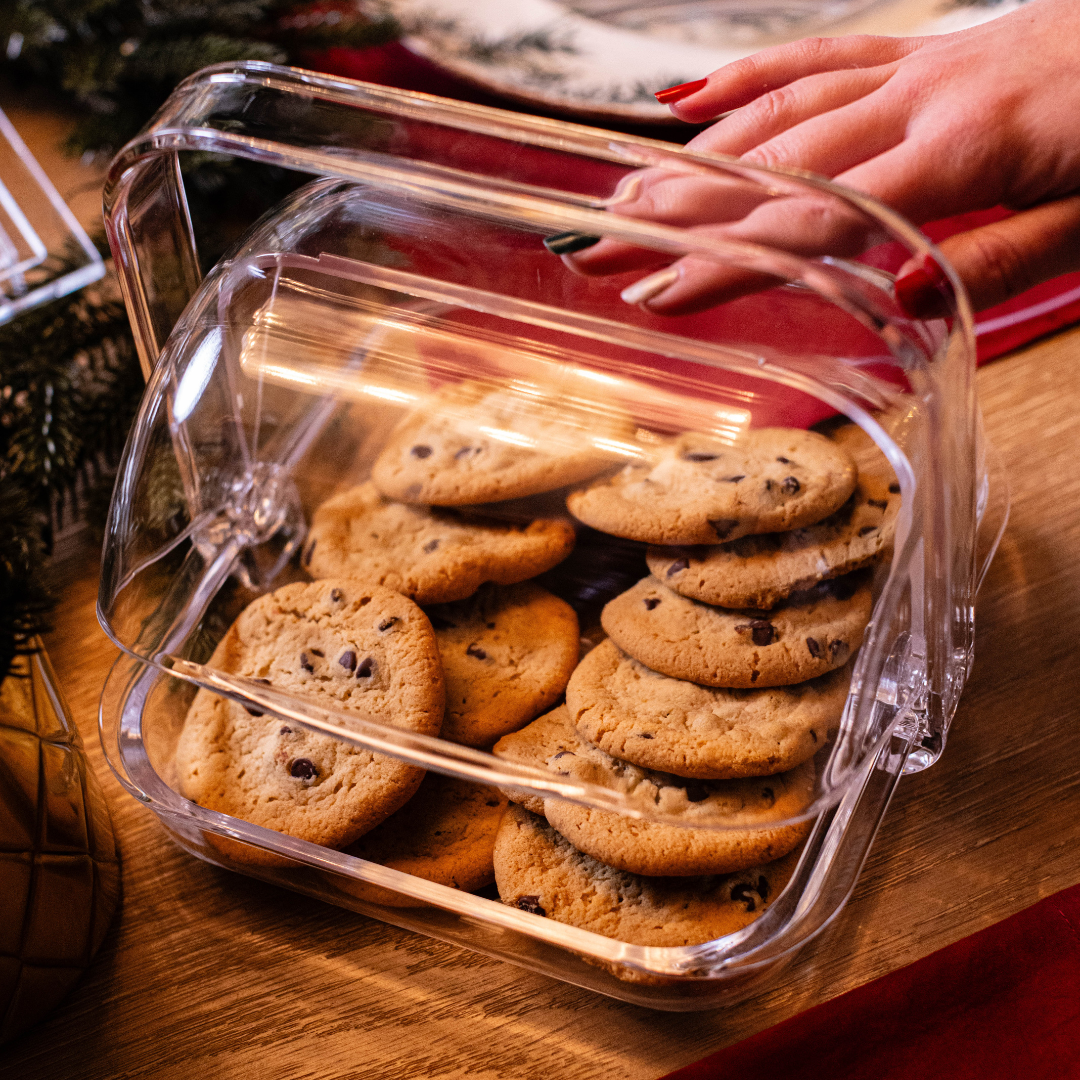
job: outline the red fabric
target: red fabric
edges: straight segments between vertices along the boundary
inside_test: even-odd
[[[341,76],[483,104],[522,109],[520,104],[510,103],[444,71],[406,49],[397,41],[383,46],[362,50],[338,47],[303,58],[312,68]],[[977,359],[980,364],[1080,319],[1080,273],[1071,273],[1038,286],[1005,303],[976,315]],[[1006,217],[1010,212],[1002,208],[960,216],[925,225],[923,230],[935,243],[959,231]],[[677,140],[681,132],[689,139],[699,128],[650,127],[646,125],[611,124],[615,130]]]
[[[979,313],[976,317],[977,355],[979,364],[985,362],[1080,319],[1080,272],[1073,272],[1043,283],[1006,302]],[[999,207],[992,210],[966,214],[925,225],[922,231],[936,243],[954,234],[1009,217],[1011,212]]]
[[[783,1080],[1015,1080],[1024,1076],[1041,1080],[1073,1080],[1080,1075],[1080,888],[1079,884],[910,965],[670,1074],[664,1080],[718,1080],[736,1077]]]

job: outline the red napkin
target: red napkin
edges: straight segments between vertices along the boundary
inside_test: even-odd
[[[415,90],[478,103],[542,113],[546,111],[508,102],[444,71],[410,51],[397,41],[386,45],[362,50],[338,47],[304,58],[312,68],[341,76],[406,89]],[[1071,273],[1039,285],[1010,301],[981,312],[976,316],[977,358],[980,364],[1080,319],[1080,273]],[[1006,217],[1010,212],[1000,209],[962,215],[926,225],[923,230],[935,243],[959,231]],[[618,124],[608,125],[625,132],[670,138],[678,136],[679,128]]]
[[[886,976],[814,1008],[667,1076],[664,1080],[715,1080],[752,1077],[773,1080],[1000,1080],[1073,1080],[1080,1075],[1080,885],[1065,890],[1007,919]]]

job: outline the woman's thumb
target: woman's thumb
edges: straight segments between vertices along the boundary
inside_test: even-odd
[[[938,246],[968,290],[973,309],[978,311],[1011,298],[1039,283],[1070,271],[1080,270],[1080,195],[1074,195],[1026,209],[1006,219],[949,237]],[[912,317],[925,318],[939,317],[947,313],[949,288],[947,280],[934,264],[925,265],[921,259],[908,261],[900,270],[895,287],[898,304]]]

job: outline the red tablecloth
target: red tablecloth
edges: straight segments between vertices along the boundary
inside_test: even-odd
[[[1080,273],[1073,273],[1043,284],[1022,294],[1013,300],[978,314],[976,321],[978,361],[982,363],[1080,319]],[[496,106],[518,108],[443,71],[394,42],[380,47],[362,50],[337,47],[305,58],[305,62],[315,69],[356,79]],[[1008,212],[996,210],[952,218],[925,226],[924,231],[937,242],[955,232],[1004,216]],[[616,124],[617,130],[675,140],[684,129],[687,139],[696,129],[663,128]]]
[[[924,1080],[931,1077],[953,1080],[1073,1080],[1080,1075],[1080,884],[891,974],[836,998],[669,1075],[665,1080],[720,1080],[750,1078],[773,1080]]]

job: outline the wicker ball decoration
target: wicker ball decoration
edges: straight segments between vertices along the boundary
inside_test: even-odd
[[[53,1009],[89,964],[103,938],[116,907],[120,888],[119,860],[107,806],[44,651],[17,658],[9,677],[0,686],[0,1043],[10,1038]]]

